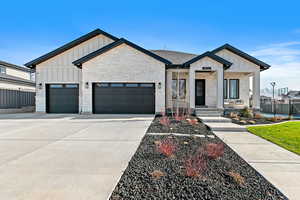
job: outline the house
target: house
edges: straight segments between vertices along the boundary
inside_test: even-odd
[[[0,88],[5,89],[18,90],[35,91],[35,82],[32,80],[34,72],[30,69],[26,67],[23,67],[6,62],[0,60]]]
[[[199,55],[180,52],[161,50],[147,50],[123,38],[118,38],[99,29],[95,30],[40,57],[25,64],[25,66],[36,70],[36,111],[51,113],[160,113],[174,106],[174,101],[194,110],[200,107],[208,107],[220,110],[245,107],[249,105],[250,78],[253,78],[253,109],[260,110],[260,72],[269,68],[269,65],[228,44]]]
[[[298,101],[296,102],[300,101],[300,91],[289,91],[285,94],[282,94],[281,96],[281,100],[283,103],[287,103],[288,104],[290,100],[294,101]]]
[[[33,77],[34,73],[31,69],[12,64],[4,61],[0,61],[0,113],[5,113],[28,112],[34,112],[35,96],[35,82],[31,80]]]

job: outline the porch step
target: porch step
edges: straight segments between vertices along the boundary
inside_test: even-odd
[[[246,127],[241,126],[236,124],[230,123],[216,123],[208,122],[210,123],[205,123],[212,131],[216,131],[231,132],[240,132],[247,131]]]
[[[201,118],[202,117],[217,117],[222,115],[223,113],[219,111],[202,111],[196,110],[196,115]]]
[[[231,123],[232,121],[232,120],[227,118],[221,117],[199,117],[202,122],[207,123],[211,122],[212,123]]]
[[[196,111],[215,111],[222,112],[223,110],[217,108],[211,107],[196,107]]]

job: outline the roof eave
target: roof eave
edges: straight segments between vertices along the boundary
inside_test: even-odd
[[[171,62],[149,51],[127,40],[123,38],[120,39],[103,47],[81,58],[71,63],[80,68],[82,67],[82,64],[104,53],[122,44],[126,44],[144,53],[149,56],[153,57],[153,58],[158,60],[162,62],[167,65],[172,64]]]
[[[80,37],[58,48],[33,60],[23,65],[30,68],[35,68],[36,66],[37,65],[66,51],[88,40],[98,35],[102,35],[101,34],[115,41],[120,39],[104,31],[99,29],[95,29],[95,30]]]

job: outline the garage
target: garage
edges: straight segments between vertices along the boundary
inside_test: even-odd
[[[49,113],[78,113],[79,111],[79,89],[78,84],[47,84],[46,87],[46,112]]]
[[[93,113],[98,114],[151,114],[155,113],[155,83],[93,83]]]

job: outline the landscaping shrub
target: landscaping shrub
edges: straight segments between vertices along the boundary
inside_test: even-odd
[[[268,118],[269,121],[275,122],[283,120],[283,118],[278,116],[276,116],[274,117]]]
[[[168,117],[168,115],[167,117],[165,113],[163,113],[161,119],[160,120],[160,124],[164,126],[169,127],[170,125],[170,121]]]
[[[168,138],[165,139],[156,143],[157,151],[166,156],[169,157],[173,155],[177,147],[173,141],[172,139]]]
[[[196,119],[187,119],[188,123],[193,126],[194,125],[198,124],[198,120]]]
[[[244,177],[243,177],[238,173],[231,171],[227,173],[229,174],[229,175],[235,182],[241,186],[245,184],[245,180]]]
[[[249,118],[253,118],[253,115],[252,110],[247,107],[246,107],[240,111],[240,115],[243,117]]]
[[[155,170],[151,173],[150,174],[153,178],[157,180],[164,176],[165,176],[165,172],[164,174],[163,172],[159,170]]]
[[[224,152],[224,144],[222,143],[210,143],[206,145],[205,148],[206,156],[207,154],[208,158],[212,159],[216,159],[222,156],[223,156]]]
[[[230,118],[238,118],[238,114],[234,112],[230,112],[229,115]]]
[[[201,152],[193,156],[185,161],[185,172],[186,176],[191,177],[197,177],[201,176],[204,171],[206,170],[207,166],[207,162],[204,155]]]
[[[254,116],[255,119],[262,119],[263,117],[261,114],[257,113],[255,113]]]
[[[174,117],[176,121],[182,121],[186,119],[186,116],[182,113],[176,112]]]

